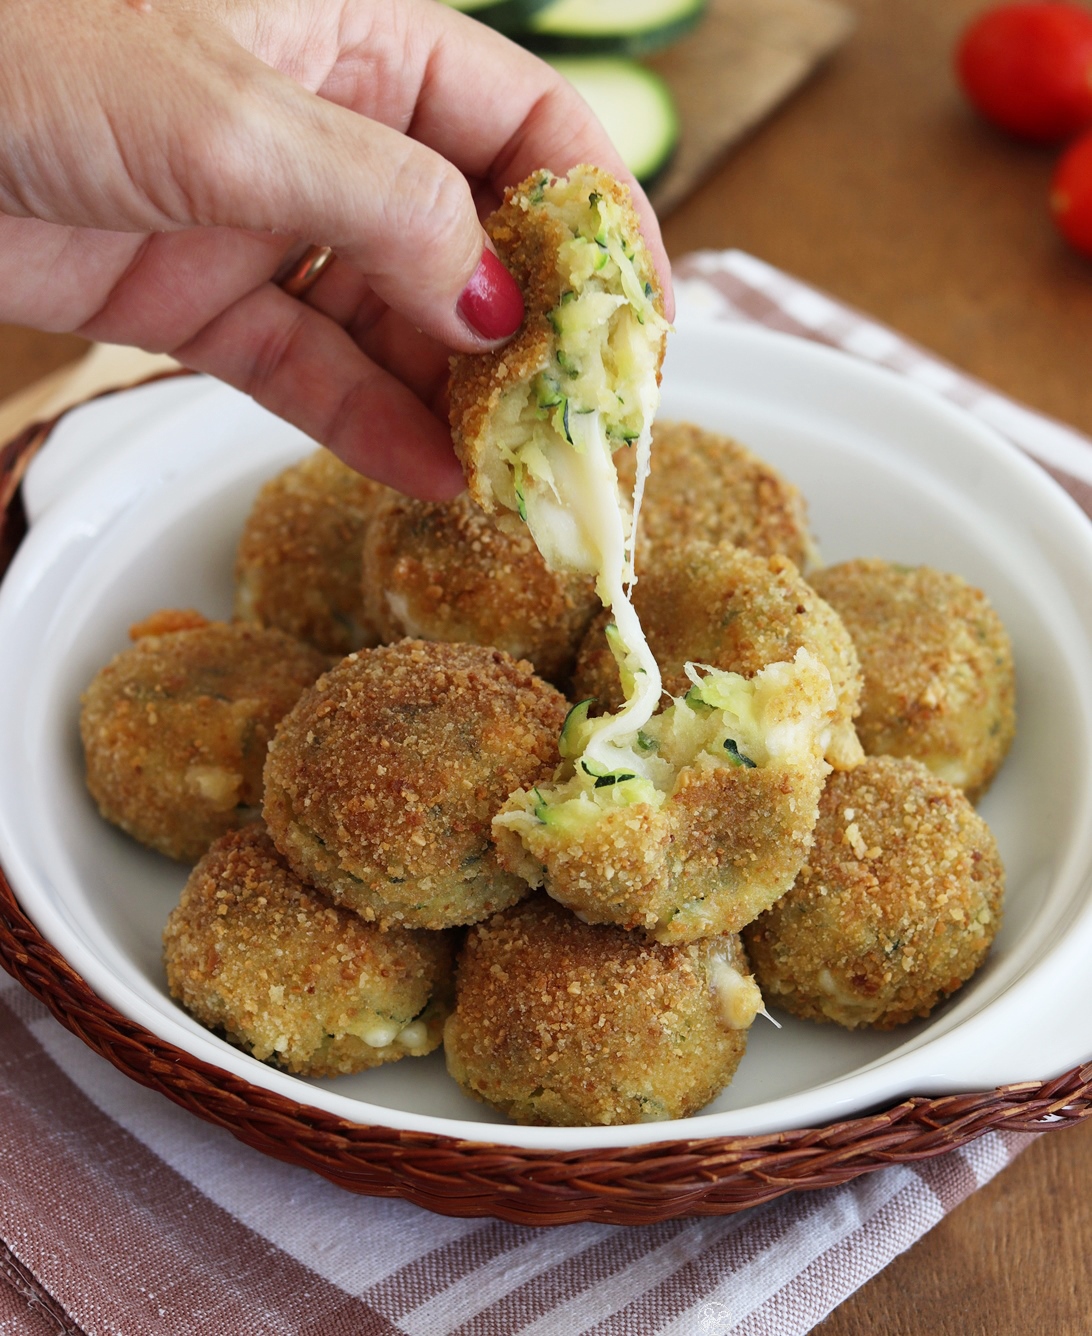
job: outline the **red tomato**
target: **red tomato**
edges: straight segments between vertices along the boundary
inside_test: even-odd
[[[1092,257],[1092,133],[1086,132],[1067,149],[1058,163],[1051,184],[1050,203],[1055,222],[1065,238],[1079,251]]]
[[[965,30],[956,52],[956,68],[961,83],[971,102],[986,119],[1020,137],[1042,142],[1059,141],[1092,124],[1092,12],[1075,4],[1049,0],[1045,2],[1007,4],[983,12]]]

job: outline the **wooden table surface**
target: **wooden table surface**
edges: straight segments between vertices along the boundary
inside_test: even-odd
[[[740,246],[875,316],[1006,392],[1092,434],[1092,263],[1070,253],[1056,235],[1047,212],[1048,183],[1056,153],[1012,143],[976,120],[961,101],[950,74],[950,54],[958,31],[984,0],[852,0],[860,28],[838,55],[665,223],[665,235],[673,256],[698,247]],[[1092,1125],[1041,1136],[1008,1170],[981,1190],[846,1302],[818,1330],[825,1336],[1025,1336],[1035,1333],[1088,1336],[1092,1295]]]
[[[861,21],[844,50],[665,222],[666,243],[674,256],[697,247],[740,246],[858,306],[1008,393],[1092,434],[1092,263],[1070,254],[1054,234],[1045,205],[1054,152],[1014,144],[977,122],[963,105],[949,75],[952,42],[978,0],[849,0]],[[1092,1125],[1041,1136],[1009,1169],[967,1201],[820,1324],[822,1336],[1026,1336],[1030,1333],[1086,1336],[1092,1295],[1092,1192]],[[0,327],[0,399],[74,357],[82,347],[78,340]]]

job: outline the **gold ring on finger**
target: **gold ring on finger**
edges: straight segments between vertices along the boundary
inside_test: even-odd
[[[322,245],[311,245],[285,275],[277,280],[277,285],[289,296],[300,299],[315,285],[335,256],[331,247]]]

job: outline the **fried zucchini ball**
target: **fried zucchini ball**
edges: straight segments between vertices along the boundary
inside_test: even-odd
[[[571,1126],[648,1122],[685,1117],[703,1107],[729,1083],[745,1050],[748,1027],[763,1005],[737,937],[728,934],[687,946],[661,946],[615,928],[585,924],[544,898],[534,897],[471,929],[457,967],[457,1007],[445,1025],[444,1044],[449,1072],[467,1093],[523,1123]]]
[[[711,669],[702,677],[693,669],[693,688],[631,737],[603,742],[601,730],[610,720],[587,718],[586,701],[570,714],[559,745],[564,761],[554,779],[513,793],[492,824],[500,862],[590,922],[643,929],[659,942],[688,941],[741,929],[789,888],[805,858],[828,765],[822,755],[838,708],[827,668],[802,648],[791,663],[774,663],[750,678]]]
[[[86,758],[86,783],[103,816],[139,841],[175,859],[194,862],[216,837],[253,819],[261,802],[263,763],[276,724],[329,663],[324,655],[277,629],[207,621],[200,614],[167,610],[130,629],[135,642],[96,675],[82,696],[80,731]]]
[[[933,773],[963,789],[973,802],[983,795],[1008,752],[1015,732],[1015,684],[1011,643],[1002,622],[984,594],[958,576],[926,567],[908,567],[877,559],[858,559],[814,572],[810,583],[841,615],[860,657],[864,685],[857,728],[866,754],[908,756],[921,760]]]
[[[502,511],[501,524],[526,524],[551,570],[602,577],[605,567],[621,566],[630,523],[629,504],[620,498],[612,453],[629,444],[646,465],[667,329],[657,277],[626,189],[600,169],[584,166],[559,179],[538,171],[506,195],[503,205],[484,224],[498,252],[524,292],[526,319],[514,339],[493,354],[457,356],[451,361],[450,408],[452,434],[474,500],[485,512]],[[605,585],[600,596],[611,602]]]
[[[408,640],[350,655],[315,684],[283,720],[270,747],[265,770],[264,816],[275,844],[298,876],[330,894],[337,902],[380,924],[436,929],[473,922],[522,897],[526,884],[499,866],[490,837],[490,822],[510,792],[549,774],[557,761],[557,737],[567,709],[562,694],[533,675],[530,665],[494,648]]]
[[[351,1073],[434,1050],[441,1042],[443,1023],[452,1006],[453,935],[396,929],[386,933],[334,904],[295,877],[260,825],[218,839],[193,870],[164,931],[164,951],[169,990],[197,1020],[262,1061],[271,1061],[293,1073],[317,1077]]]
[[[808,526],[806,503],[800,491],[738,441],[689,423],[656,420],[653,429],[651,467],[641,507],[639,543],[643,568],[655,563],[660,552],[690,538],[716,543],[728,542],[763,556],[784,554],[803,572],[818,562],[818,551]],[[614,456],[623,493],[631,494],[635,480],[635,460],[632,451],[619,452]]]
[[[465,494],[450,503],[437,504],[394,496],[373,519],[364,547],[364,589],[369,618],[385,642],[408,636],[425,639],[492,645],[532,662],[538,675],[561,685],[571,671],[577,648],[599,604],[591,578],[552,573],[547,567],[528,533],[504,531]]]
[[[828,668],[838,700],[837,718],[830,734],[826,759],[837,768],[851,768],[863,755],[852,723],[860,705],[861,675],[856,650],[837,613],[804,582],[793,563],[783,555],[764,557],[724,542],[689,541],[656,549],[655,564],[643,572],[633,591],[633,603],[661,672],[663,689],[673,696],[684,693],[690,685],[685,665],[692,662],[751,676],[767,664],[790,661],[804,647]],[[593,698],[600,708],[616,709],[624,696],[610,630],[611,615],[604,611],[593,621],[578,655],[571,691],[575,698]]]
[[[236,555],[235,617],[242,621],[275,627],[336,656],[379,642],[379,633],[365,612],[360,580],[361,549],[372,515],[391,490],[360,475],[322,447],[267,482],[259,492],[244,527]]]
[[[940,1000],[960,987],[981,964],[1000,925],[1005,875],[992,833],[962,792],[910,758],[872,757],[851,773],[833,773],[823,794],[811,852],[792,890],[745,930],[744,938],[755,974],[768,1001],[806,1019],[885,1030],[930,1013]]]

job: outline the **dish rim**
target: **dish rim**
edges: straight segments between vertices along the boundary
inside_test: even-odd
[[[578,1147],[568,1150],[553,1148],[547,1149],[528,1144],[522,1138],[510,1142],[505,1135],[510,1129],[489,1124],[459,1124],[450,1119],[432,1118],[428,1121],[445,1123],[450,1128],[454,1122],[456,1127],[471,1129],[473,1134],[470,1138],[455,1131],[437,1132],[431,1129],[408,1129],[408,1134],[415,1137],[426,1136],[452,1141],[463,1147],[478,1146],[482,1148],[494,1149],[502,1143],[511,1153],[522,1152],[542,1154],[546,1156],[592,1154],[609,1151],[639,1150],[643,1147],[646,1151],[658,1145],[672,1145],[676,1146],[696,1144],[700,1142],[716,1144],[722,1147],[729,1142],[733,1144],[767,1140],[768,1136],[764,1133],[753,1135],[726,1135],[702,1136],[698,1126],[702,1120],[702,1114],[675,1124],[646,1126],[635,1139],[626,1136],[624,1145],[619,1145],[615,1135],[620,1129],[587,1129],[594,1132],[606,1131],[607,1135],[603,1140],[596,1139],[594,1144]],[[769,331],[747,328],[746,332],[749,337],[758,337],[763,340],[771,340],[791,343],[798,352],[804,348],[824,359],[833,357],[843,364],[848,363],[867,376],[881,379],[889,385],[895,384],[918,399],[927,401],[931,406],[960,419],[962,425],[968,425],[968,417],[957,409],[945,404],[927,391],[909,383],[903,378],[879,368],[872,367],[835,350],[819,346],[790,336],[773,333]],[[976,432],[982,437],[992,438],[993,442],[1001,445],[1003,450],[1011,460],[1019,460],[1022,467],[1026,467],[1028,477],[1032,476],[1055,491],[1057,497],[1063,497],[1068,505],[1081,514],[1069,497],[1041,470],[1033,463],[1006,443],[990,429],[970,420]],[[1083,1067],[1077,1067],[1063,1077],[1056,1077],[1046,1082],[1033,1083],[1023,1082],[1016,1084],[1030,1096],[1030,1086],[1035,1085],[1056,1090],[1062,1089],[1057,1083],[1075,1075],[1079,1076],[1075,1090],[1084,1084]],[[83,405],[77,405],[48,424],[32,429],[23,435],[28,441],[33,434],[39,445],[47,439],[57,424],[71,412]],[[305,1102],[288,1100],[295,1103],[298,1109],[308,1111],[313,1115],[315,1106]],[[265,1088],[246,1081],[236,1073],[224,1072],[237,1081],[241,1079],[253,1089]],[[862,1121],[852,1119],[835,1124],[827,1124],[827,1131],[836,1126],[842,1128],[847,1127],[855,1121]],[[386,1110],[378,1106],[369,1106],[369,1112],[396,1114],[397,1110]],[[7,457],[22,438],[17,438],[16,442],[11,443],[3,452],[3,457]],[[152,1034],[160,1045],[171,1042],[154,1035],[154,1032],[145,1030],[144,1034]],[[1002,1100],[1011,1099],[1012,1091],[1007,1087],[999,1087],[999,1091],[1008,1089],[1008,1093],[1003,1097],[999,1096]],[[941,1100],[958,1100],[962,1096],[956,1095],[946,1095]],[[923,1101],[919,1099],[910,1101],[915,1107],[919,1107]],[[194,1054],[189,1054],[195,1062],[202,1063],[202,1059]],[[714,324],[712,327],[723,333],[725,326]],[[773,1135],[779,1138],[787,1134],[783,1129]],[[105,1003],[103,1004],[119,1016],[123,1014]],[[900,1101],[896,1108],[903,1109],[906,1105],[907,1101]],[[634,1130],[631,1126],[620,1131],[632,1134]],[[1075,1115],[1070,1112],[1060,1115],[1067,1119]],[[488,1131],[489,1137],[494,1139],[486,1140],[481,1133]],[[369,1126],[356,1121],[356,1127],[365,1128]],[[797,1129],[802,1132],[811,1133],[816,1129]],[[1071,1100],[1064,1106],[1072,1110],[1073,1106]],[[286,1098],[274,1089],[271,1093],[277,1094],[279,1098]],[[671,1135],[667,1138],[662,1135],[670,1129]],[[513,1134],[517,1134],[524,1129],[512,1129]],[[981,1098],[981,1092],[975,1092],[975,1098]],[[875,1120],[871,1118],[863,1120],[872,1124]],[[133,1021],[127,1021],[131,1025],[140,1023]],[[1055,1112],[1049,1116],[1055,1117],[1060,1116]],[[936,1101],[925,1101],[925,1103],[936,1103]],[[375,1126],[385,1126],[378,1122]],[[399,1131],[395,1128],[388,1130]],[[183,1049],[179,1052],[188,1052]]]

